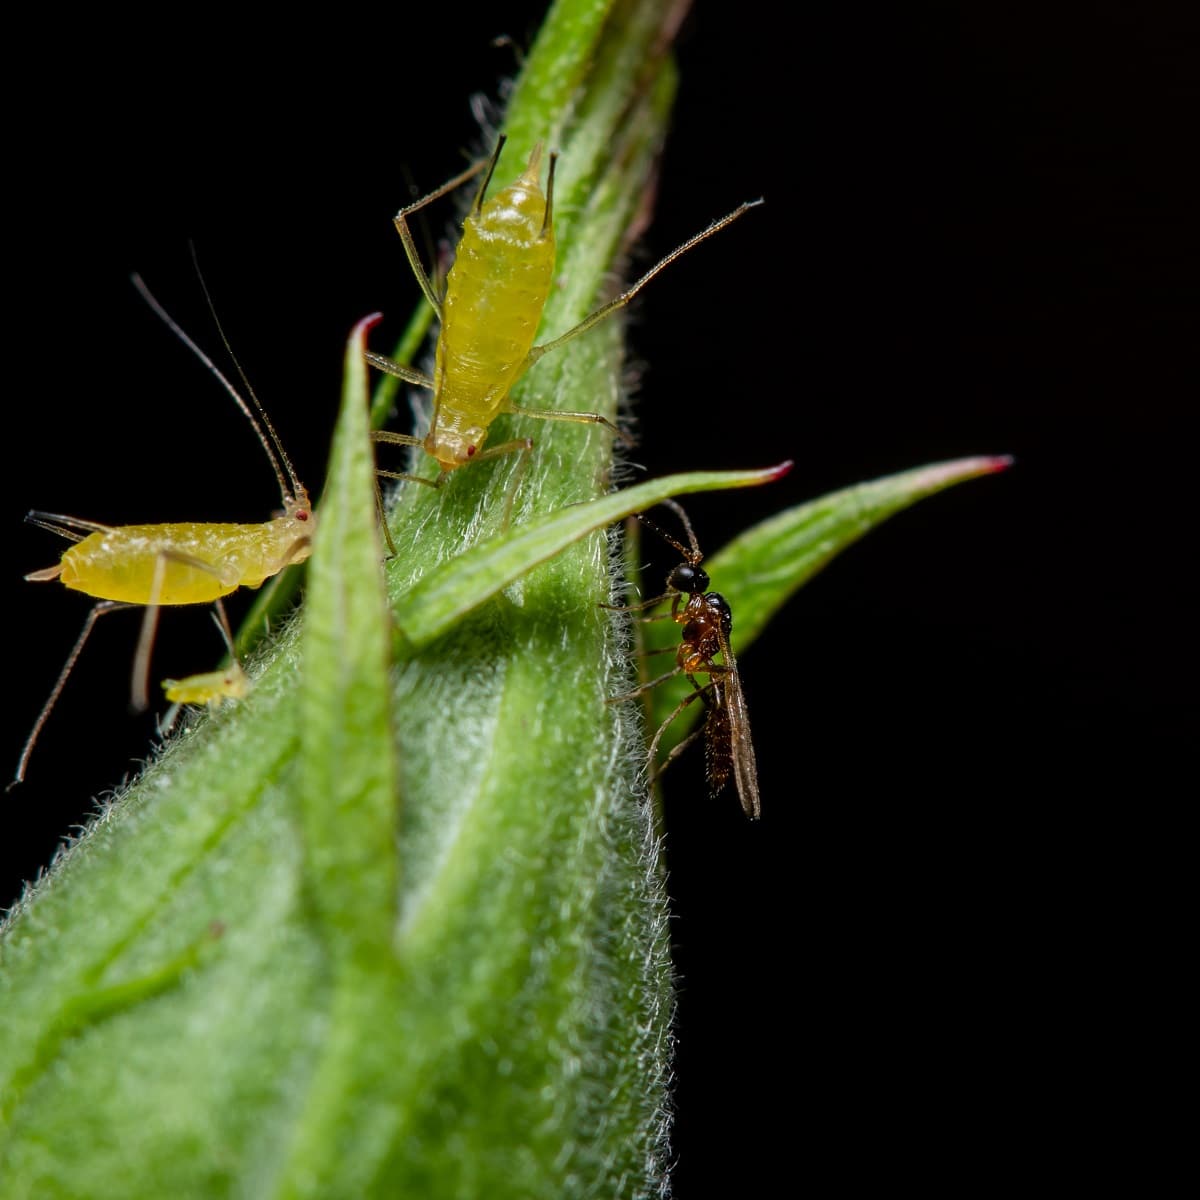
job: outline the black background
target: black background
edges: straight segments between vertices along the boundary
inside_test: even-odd
[[[1166,16],[1095,3],[1085,9],[865,4],[798,16],[793,30],[701,0],[680,38],[681,92],[645,261],[760,193],[768,204],[679,263],[639,299],[630,336],[642,365],[639,459],[651,473],[797,460],[791,477],[770,489],[697,499],[689,510],[708,550],[769,512],[838,487],[934,460],[978,453],[1014,453],[1016,467],[930,500],[877,531],[803,591],[741,662],[761,766],[764,821],[750,827],[732,797],[710,803],[696,760],[668,776],[668,850],[680,976],[677,1194],[756,1194],[773,1178],[1020,1179],[1042,1153],[1124,1167],[1129,1142],[1102,1136],[1159,1037],[1141,1004],[1169,1003],[1155,948],[1174,907],[1176,825],[1189,785],[1175,777],[1195,739],[1191,500],[1200,312],[1193,41]],[[228,333],[306,481],[318,488],[338,394],[344,336],[362,314],[382,307],[397,332],[418,297],[390,221],[412,172],[423,189],[452,174],[479,136],[467,99],[513,71],[512,51],[488,45],[497,33],[528,42],[542,7],[530,2],[486,18],[417,14],[257,33],[218,19],[180,33],[99,25],[30,49],[40,78],[10,137],[9,330],[3,509],[9,676],[5,760],[12,763],[87,609],[85,600],[20,578],[57,558],[57,543],[21,521],[30,506],[106,520],[261,519],[278,503],[275,486],[241,420],[137,301],[126,276],[139,269],[188,330],[209,329],[185,248],[194,237]],[[150,726],[124,711],[136,615],[102,624],[40,744],[26,785],[4,798],[5,898],[48,860],[58,839],[146,748]],[[155,673],[194,670],[193,643],[215,637],[200,612],[165,621]],[[1134,1035],[1120,997],[1138,995]]]

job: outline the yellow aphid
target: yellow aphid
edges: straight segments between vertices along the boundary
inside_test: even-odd
[[[403,210],[394,218],[412,268],[441,323],[432,378],[379,354],[367,353],[368,361],[380,369],[435,393],[431,427],[424,438],[386,432],[375,433],[377,441],[423,447],[442,468],[436,482],[385,471],[380,474],[440,486],[446,474],[469,463],[533,448],[531,438],[519,438],[483,450],[491,423],[504,412],[542,419],[603,424],[621,436],[613,423],[600,414],[516,407],[509,398],[510,389],[540,357],[592,328],[625,305],[667,265],[762,201],[744,204],[666,256],[623,293],[556,338],[535,347],[534,340],[554,278],[555,250],[552,216],[555,155],[551,155],[546,193],[540,187],[541,144],[536,145],[520,178],[485,201],[485,194],[505,140],[501,138],[488,166],[486,178],[466,218],[442,301],[422,266],[405,218],[470,178],[481,169],[477,165]]]
[[[168,679],[162,681],[166,699],[177,704],[205,705],[218,709],[225,700],[246,698],[251,688],[250,679],[236,660],[224,669],[190,676],[180,680]]]
[[[226,645],[230,660],[227,666],[215,671],[188,676],[180,680],[168,679],[162,681],[165,697],[171,704],[159,723],[159,733],[164,736],[172,730],[183,705],[204,705],[213,711],[229,700],[242,700],[248,695],[253,684],[237,659],[232,633],[223,606],[218,603],[212,616]]]
[[[280,484],[284,513],[261,524],[187,523],[109,526],[68,516],[32,511],[26,519],[74,542],[55,565],[26,575],[28,581],[60,581],[67,587],[98,599],[24,747],[13,782],[21,782],[33,747],[97,619],[102,614],[131,606],[144,606],[147,610],[133,666],[133,705],[146,708],[149,662],[159,606],[216,603],[228,641],[228,623],[219,600],[239,587],[257,587],[287,567],[310,557],[315,518],[306,490],[298,479],[267,415],[251,389],[249,393],[263,425],[218,368],[163,309],[135,275],[133,282],[154,311],[215,375],[251,423],[269,457]]]

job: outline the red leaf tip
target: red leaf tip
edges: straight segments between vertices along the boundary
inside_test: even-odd
[[[384,315],[380,312],[375,312],[366,316],[356,323],[351,335],[353,337],[364,337],[367,332],[382,321]]]

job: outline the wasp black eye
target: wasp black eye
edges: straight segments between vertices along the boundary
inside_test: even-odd
[[[683,593],[694,594],[706,591],[709,585],[709,578],[706,572],[700,567],[685,563],[676,566],[668,575],[667,583],[670,588]]]

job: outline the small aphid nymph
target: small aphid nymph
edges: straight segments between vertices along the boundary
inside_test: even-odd
[[[243,699],[250,693],[250,680],[239,663],[233,660],[225,669],[189,676],[179,680],[165,678],[162,683],[166,699],[174,704],[205,705],[211,708],[219,708],[225,701]]]
[[[237,659],[234,641],[223,606],[219,606],[212,615],[225,643],[229,657],[228,665],[215,671],[196,674],[179,679],[164,679],[161,686],[170,706],[159,723],[159,736],[164,736],[172,730],[182,708],[187,705],[207,707],[210,711],[218,709],[228,701],[244,699],[252,690],[252,682]]]

